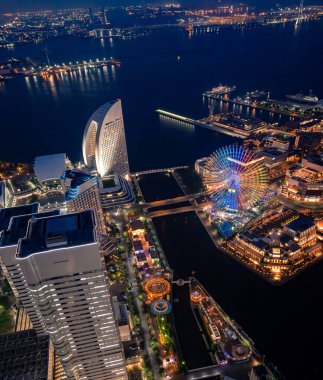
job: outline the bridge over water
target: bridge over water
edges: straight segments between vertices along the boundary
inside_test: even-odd
[[[176,170],[182,169],[186,169],[190,166],[186,165],[184,166],[179,166],[166,168],[152,169],[142,171],[131,173],[131,176],[135,176],[136,177],[141,175],[158,173],[167,172],[172,172]]]

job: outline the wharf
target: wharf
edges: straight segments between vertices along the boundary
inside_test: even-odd
[[[197,120],[180,115],[166,111],[161,109],[157,109],[156,112],[160,115],[191,125],[201,127],[217,132],[231,136],[243,139],[247,138],[249,135],[249,133],[243,130],[239,130],[218,122],[214,121],[211,123],[199,120]]]
[[[253,108],[263,110],[272,113],[286,116],[295,118],[301,116],[291,111],[283,110],[277,108],[259,104],[254,102],[245,101],[242,99],[236,99],[238,98],[232,99],[221,97],[220,97],[215,98],[219,101],[225,102],[241,106]]]
[[[0,80],[5,81],[9,79],[20,77],[27,77],[36,76],[46,78],[68,72],[73,72],[83,70],[87,70],[105,67],[106,66],[120,66],[121,62],[117,60],[113,59],[105,59],[98,60],[100,59],[79,62],[66,64],[55,64],[51,65],[35,66],[28,68],[18,68],[10,69],[10,73],[4,75],[0,75]]]

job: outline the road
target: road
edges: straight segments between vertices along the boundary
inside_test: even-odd
[[[188,168],[187,164],[186,166],[179,166],[166,168],[152,169],[146,170],[144,171],[131,173],[131,176],[134,177],[146,174],[152,174],[166,172],[172,172],[179,169],[184,169]]]
[[[207,194],[207,192],[200,192],[202,193],[191,194],[163,200],[154,201],[143,204],[142,207],[147,208],[151,208],[156,207],[173,204],[179,203],[185,201],[192,201],[195,199]]]
[[[187,212],[200,210],[204,208],[205,206],[205,204],[200,204],[202,205],[193,205],[176,208],[164,210],[162,210],[146,213],[147,217],[152,218],[163,216],[170,215]]]

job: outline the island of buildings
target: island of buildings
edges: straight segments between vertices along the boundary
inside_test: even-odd
[[[199,331],[205,338],[207,356],[211,358],[210,374],[220,379],[243,373],[246,378],[280,379],[281,375],[270,368],[256,350],[252,341],[228,316],[195,278],[175,280],[154,230],[151,217],[195,210],[217,247],[270,281],[281,283],[322,257],[322,184],[323,168],[321,156],[322,123],[320,117],[301,118],[281,128],[231,115],[220,115],[218,121],[233,128],[251,129],[252,133],[242,144],[223,147],[210,156],[196,161],[195,170],[202,179],[204,188],[194,193],[183,187],[184,195],[171,199],[148,203],[143,199],[137,173],[130,174],[121,104],[117,99],[101,106],[90,118],[86,126],[83,139],[84,164],[72,164],[65,153],[35,157],[33,165],[2,163],[0,167],[0,261],[3,274],[3,296],[13,307],[5,309],[8,317],[4,335],[0,335],[0,371],[7,379],[20,375],[42,373],[42,379],[155,379],[178,376],[202,378],[204,372],[197,369],[192,372],[187,366],[177,338],[173,315],[172,287],[188,284],[192,315],[198,320]],[[35,360],[35,355],[26,356],[20,351],[11,349],[16,344],[27,349],[31,343],[41,360]],[[175,168],[157,169],[174,176],[181,185],[180,171]]]

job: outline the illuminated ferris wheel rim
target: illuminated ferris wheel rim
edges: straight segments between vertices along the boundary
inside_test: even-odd
[[[255,151],[236,145],[230,145],[221,148],[214,152],[209,158],[205,166],[205,170],[204,180],[207,190],[212,197],[215,204],[237,208],[242,208],[251,207],[261,199],[264,195],[268,185],[266,168],[263,164],[263,158],[259,157]]]

